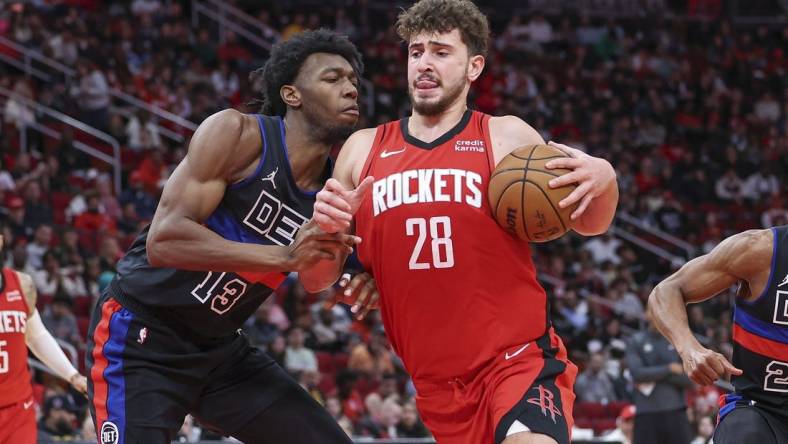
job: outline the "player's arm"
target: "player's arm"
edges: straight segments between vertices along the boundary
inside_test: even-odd
[[[353,217],[374,179],[368,178],[358,187],[363,165],[374,140],[376,128],[359,130],[350,136],[341,149],[335,164],[332,178],[328,180],[324,187],[317,195],[312,218],[323,230],[333,233],[350,233],[354,232]],[[307,291],[316,292],[330,287],[338,280],[348,254],[342,253],[331,259],[318,261],[314,266],[299,273],[299,278]]]
[[[741,374],[741,370],[737,369],[720,354],[707,349],[701,345],[690,330],[686,310],[686,304],[704,301],[720,293],[739,281],[749,281],[760,273],[769,272],[771,265],[773,235],[771,230],[752,230],[735,235],[723,241],[708,254],[694,259],[655,287],[649,298],[648,311],[656,326],[665,337],[672,343],[682,358],[685,370],[692,380],[703,385],[710,384],[718,378],[731,374]]]
[[[165,185],[159,205],[152,221],[147,241],[148,260],[153,266],[205,271],[299,271],[321,259],[333,259],[336,252],[350,249],[353,242],[349,236],[324,233],[313,224],[308,224],[301,228],[295,241],[291,246],[267,246],[226,240],[202,224],[216,210],[228,185],[240,179],[240,175],[257,156],[261,141],[259,129],[255,121],[234,110],[226,110],[211,116],[200,125],[192,138],[187,155],[175,170]]]
[[[577,184],[577,188],[558,204],[562,209],[579,202],[578,208],[572,213],[573,230],[585,236],[592,236],[606,232],[614,217],[619,195],[615,171],[607,160],[591,156],[581,151],[562,144],[551,142],[549,144],[565,152],[569,157],[551,160],[545,164],[548,169],[565,168],[573,171],[553,180],[549,184],[553,189],[571,184]],[[489,123],[496,164],[513,150],[522,146],[545,143],[541,135],[523,120],[515,116],[492,117]]]
[[[55,340],[45,327],[36,308],[37,294],[36,288],[31,277],[25,273],[17,272],[21,285],[23,295],[29,308],[28,318],[25,329],[25,342],[35,356],[47,366],[58,376],[67,381],[77,390],[83,394],[87,394],[87,381],[71,363]]]

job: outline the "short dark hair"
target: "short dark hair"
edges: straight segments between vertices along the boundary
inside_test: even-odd
[[[285,41],[277,43],[271,50],[270,56],[262,68],[257,69],[250,74],[250,81],[254,89],[259,91],[263,99],[250,102],[248,106],[259,106],[262,114],[284,116],[287,110],[287,106],[281,98],[280,91],[282,86],[293,83],[306,59],[313,53],[328,53],[342,56],[348,61],[359,77],[363,72],[363,66],[362,57],[355,45],[346,37],[328,29],[318,29],[320,30],[302,32]]]
[[[423,32],[431,32],[446,33],[455,29],[459,30],[462,40],[468,47],[470,56],[479,55],[486,56],[490,36],[489,23],[486,16],[482,13],[474,3],[469,0],[421,0],[399,14],[396,26],[397,33],[404,41],[409,42],[412,37]]]

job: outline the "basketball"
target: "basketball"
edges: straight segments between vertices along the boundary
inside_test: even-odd
[[[531,242],[545,242],[559,238],[572,228],[571,215],[580,202],[563,209],[559,208],[559,202],[570,194],[577,186],[569,185],[554,189],[548,185],[549,181],[571,171],[567,169],[548,169],[545,165],[549,160],[568,155],[557,148],[547,145],[531,145],[515,149],[498,164],[491,177],[488,187],[488,197],[493,214],[499,225],[517,238]]]

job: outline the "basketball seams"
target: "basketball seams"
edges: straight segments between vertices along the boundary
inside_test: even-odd
[[[511,182],[505,186],[499,195],[497,200],[493,214],[493,215],[497,220],[498,208],[499,210],[501,200],[508,190],[508,189],[517,184],[524,184],[522,180],[518,179]]]
[[[533,171],[549,175],[555,177],[559,177],[562,175],[558,174],[552,173],[548,171],[540,169],[535,169],[525,168],[525,170],[528,171]],[[490,178],[494,177],[499,174],[512,171],[520,171],[524,169],[524,168],[508,168],[506,169],[501,169],[496,171],[496,173]]]
[[[523,170],[523,181],[524,183],[521,190],[520,213],[523,225],[523,229],[530,242],[531,237],[527,227],[527,221],[525,215],[525,190],[526,188],[525,183],[528,183],[527,175],[529,170],[529,166],[534,152],[538,146],[532,146],[527,159],[525,167]]]
[[[546,200],[555,213],[559,220],[561,224],[564,231],[568,231],[568,230],[559,211],[555,206],[549,196],[542,188],[539,184],[533,181],[529,180],[525,180],[525,183],[530,183],[543,194]],[[525,188],[525,186],[522,187]]]

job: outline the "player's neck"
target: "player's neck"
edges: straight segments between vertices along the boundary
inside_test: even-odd
[[[296,183],[301,189],[310,191],[322,188],[322,180],[327,159],[332,147],[324,142],[315,140],[313,133],[304,120],[297,118],[287,118],[285,122],[286,126],[285,139],[291,170]]]
[[[424,115],[419,113],[414,109],[411,116],[408,121],[408,132],[414,137],[420,140],[428,143],[440,137],[456,125],[462,118],[467,108],[464,98],[459,100],[450,106],[443,112],[435,115]]]

